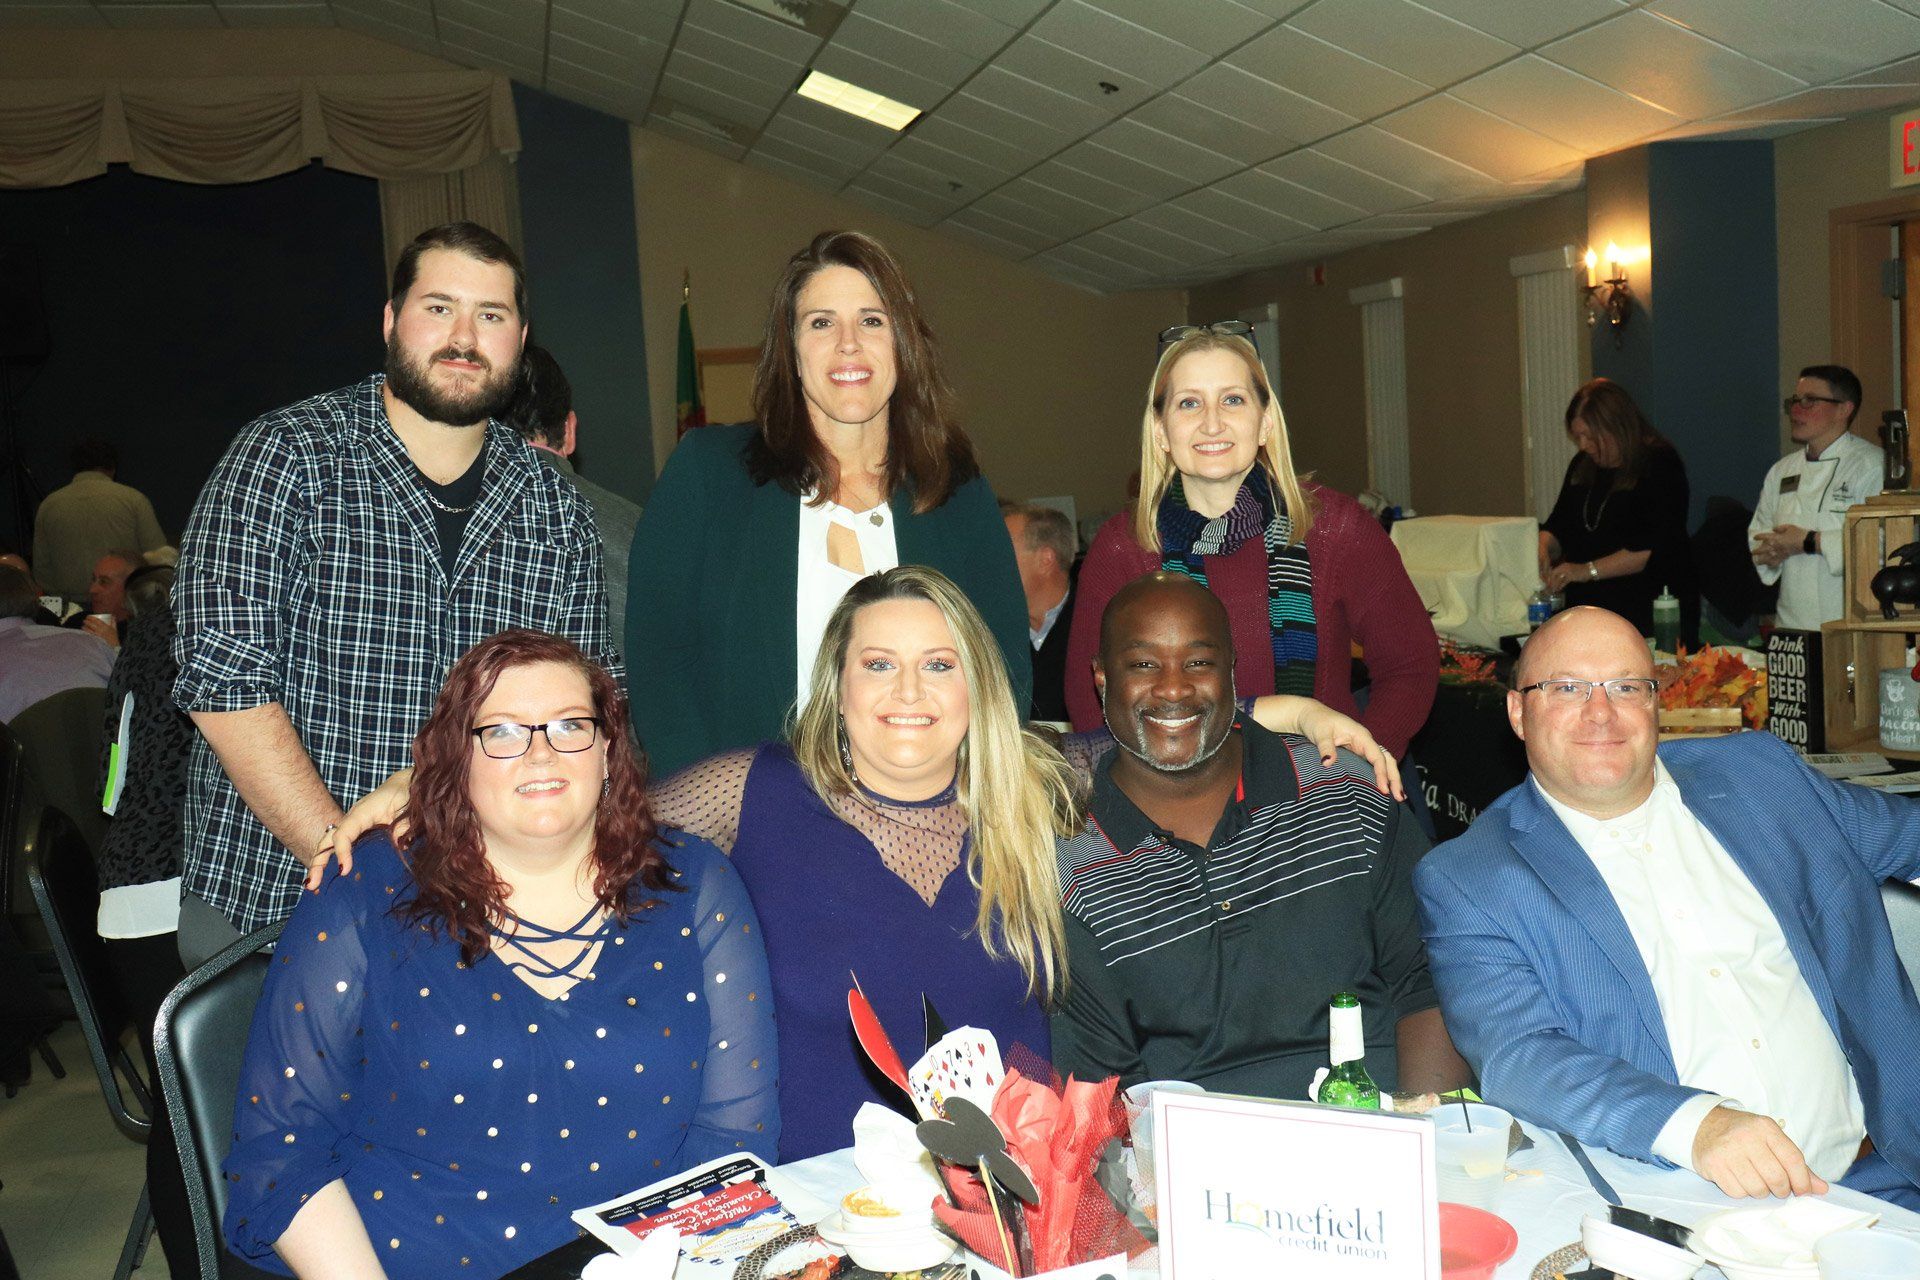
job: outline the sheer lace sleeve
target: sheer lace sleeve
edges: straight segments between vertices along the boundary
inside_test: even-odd
[[[746,748],[721,753],[682,769],[650,789],[649,798],[657,823],[690,832],[730,855],[737,837],[747,778],[759,748]]]
[[[776,1160],[779,1131],[777,1050],[768,965],[760,928],[741,878],[728,859],[710,845],[688,842],[673,853],[673,860],[691,884],[696,934],[704,960],[704,993],[711,1025],[703,1070],[703,1094],[681,1153],[683,1167],[746,1149],[770,1161]]]
[[[1089,732],[1064,735],[1059,742],[1060,752],[1078,776],[1083,786],[1091,786],[1095,770],[1116,745],[1110,731],[1103,725],[1097,729]]]
[[[254,1019],[243,1061],[233,1127],[236,1139],[224,1167],[231,1186],[224,1231],[236,1253],[264,1259],[309,1197],[345,1173],[359,1147],[348,1139],[361,1075],[362,1050],[355,1043],[367,995],[368,951],[380,944],[366,936],[386,919],[383,890],[401,866],[383,840],[384,859],[363,845],[352,874],[329,880],[319,893],[303,893],[279,941]]]

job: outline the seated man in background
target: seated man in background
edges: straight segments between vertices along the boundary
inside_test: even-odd
[[[1028,719],[1066,723],[1065,670],[1068,637],[1073,610],[1076,538],[1066,514],[1056,509],[1036,504],[1002,501],[1000,507],[1014,546],[1016,563],[1027,605],[1034,680]]]
[[[116,648],[122,642],[127,624],[132,615],[127,600],[127,581],[133,573],[147,565],[145,559],[130,549],[105,552],[95,565],[86,599],[89,621],[86,627]]]
[[[0,565],[0,723],[7,722],[43,699],[73,688],[104,688],[113,666],[114,652],[102,639],[86,632],[44,625],[33,620],[42,607],[34,582],[25,571],[9,565]]]
[[[1510,723],[1524,741],[1532,775],[1486,810],[1468,832],[1429,853],[1414,874],[1432,968],[1449,1026],[1489,1097],[1526,1119],[1640,1160],[1688,1167],[1733,1197],[1819,1193],[1832,1181],[1920,1209],[1919,1003],[1895,950],[1878,889],[1884,879],[1920,876],[1920,803],[1821,777],[1771,734],[1748,733],[1657,747],[1657,686],[1647,645],[1632,625],[1608,611],[1581,607],[1556,616],[1527,642],[1507,698]]]
[[[1218,599],[1189,577],[1156,571],[1121,588],[1104,613],[1094,678],[1118,749],[1095,769],[1089,822],[1058,854],[1070,973],[1069,994],[1053,1018],[1054,1066],[1085,1079],[1117,1074],[1127,1086],[1148,1079],[1179,1079],[1217,1090],[1299,1099],[1328,1057],[1328,1001],[1338,992],[1356,993],[1363,1009],[1366,1069],[1383,1090],[1438,1091],[1463,1084],[1468,1075],[1441,1022],[1408,879],[1426,843],[1413,819],[1374,786],[1372,769],[1346,751],[1324,757],[1305,738],[1271,733],[1235,714],[1228,615]]]

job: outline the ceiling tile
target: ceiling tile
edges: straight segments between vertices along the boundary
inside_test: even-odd
[[[952,200],[938,199],[909,184],[898,182],[870,171],[849,182],[843,192],[852,198],[870,202],[878,201],[898,216],[906,216],[899,210],[911,210],[911,221],[920,226],[930,226],[957,210],[958,205]]]
[[[914,226],[931,228],[940,219],[938,214],[914,205],[894,199],[890,195],[851,183],[840,193],[845,197]]]
[[[1316,230],[1351,222],[1367,216],[1367,210],[1319,193],[1276,176],[1262,169],[1251,169],[1214,184],[1216,188],[1234,197],[1267,208]]]
[[[907,140],[920,139],[955,153],[966,155],[1008,176],[1021,172],[1060,147],[1058,140],[1048,136],[1038,147],[1025,147],[1003,138],[991,137],[955,121],[952,109],[957,99],[951,99],[939,112],[916,121],[906,135]]]
[[[635,5],[629,0],[552,0],[556,17],[564,10],[622,30],[630,30],[663,44],[671,44],[680,25],[680,8],[679,4],[661,5]]]
[[[587,67],[577,65],[550,55],[547,70],[547,87],[554,90],[565,89],[591,93],[606,103],[612,104],[613,113],[638,119],[644,118],[650,108],[657,75],[637,79],[605,76]]]
[[[1094,139],[1081,142],[1066,150],[1054,161],[1112,184],[1125,191],[1146,195],[1156,201],[1172,197],[1199,184],[1199,179],[1192,180],[1146,163],[1136,151],[1113,149],[1097,140],[1118,141],[1104,131]]]
[[[1030,251],[1021,246],[981,231],[973,227],[947,219],[935,225],[934,229],[945,235],[967,241],[997,256],[1019,261],[1024,260]]]
[[[1239,228],[1269,243],[1303,234],[1313,229],[1306,223],[1286,216],[1275,211],[1230,195],[1215,186],[1190,193],[1176,201],[1180,206],[1222,224]]]
[[[1430,86],[1349,52],[1287,24],[1274,29],[1233,54],[1227,62],[1358,119],[1367,119],[1431,93]]]
[[[1149,84],[1118,69],[1103,64],[1029,34],[1014,40],[994,61],[994,66],[1073,98],[1098,112],[1101,119],[1108,119],[1136,107],[1172,81]],[[1113,93],[1101,86],[1114,85]]]
[[[438,38],[430,31],[412,27],[402,27],[349,10],[337,3],[333,7],[336,18],[341,27],[363,33],[399,46],[416,50],[437,57],[442,55]]]
[[[1072,264],[1106,279],[1119,280],[1150,273],[1154,267],[1136,261],[1117,258],[1088,243],[1082,238],[1056,246],[1041,256],[1047,260]]]
[[[1258,120],[1270,132],[1295,144],[1306,143],[1355,124],[1355,118],[1226,63],[1216,64],[1180,86],[1181,95],[1224,114],[1248,120]]]
[[[1039,159],[1060,149],[1083,134],[1085,130],[1069,132],[998,105],[998,99],[991,101],[963,91],[950,98],[939,107],[933,118],[949,120],[965,128],[987,136]],[[985,76],[994,69],[989,68],[981,74]]]
[[[1049,215],[1057,225],[1072,225],[1081,231],[1100,225],[1134,208],[1118,212],[1100,199],[1065,188],[1077,185],[1082,192],[1090,189],[1085,185],[1074,181],[1074,175],[1063,175],[1058,168],[1043,166],[1004,185],[996,194],[1003,193],[1012,199]]]
[[[1891,84],[1920,85],[1920,56],[1900,59],[1871,70],[1859,73],[1840,82],[1849,85],[1870,85]],[[1920,5],[1920,0],[1912,0],[1916,5]]]
[[[890,183],[900,188],[900,198],[939,208],[942,217],[969,203],[983,193],[959,184],[942,172],[927,168],[891,151],[876,158],[861,177],[863,182],[870,180],[882,190],[890,189],[885,185]]]
[[[1490,191],[1499,185],[1498,180],[1482,172],[1370,125],[1325,140],[1316,149],[1333,158],[1438,199],[1467,196]]]
[[[1590,155],[1603,154],[1679,123],[1675,116],[1534,55],[1528,55],[1494,69],[1453,88],[1453,96]]]
[[[901,70],[950,89],[956,87],[979,69],[983,62],[951,47],[893,27],[857,11],[848,13],[836,30],[828,46],[845,48],[864,56],[891,64]]]
[[[683,46],[675,47],[665,66],[665,73],[678,79],[698,84],[708,91],[748,104],[759,111],[762,118],[790,95],[792,83],[768,83],[745,76],[729,73],[725,66],[695,55]]]
[[[1548,170],[1558,169],[1582,161],[1583,154],[1442,93],[1377,121],[1379,129],[1506,182],[1518,181]]]
[[[904,70],[893,64],[830,43],[821,49],[812,62],[812,68],[863,88],[876,92],[924,112],[930,110],[949,95],[952,89]]]
[[[1029,171],[1023,178],[1046,188],[1106,211],[1109,218],[1131,214],[1158,202],[1159,196],[1111,182],[1068,165],[1057,159],[1046,162]]]
[[[1518,47],[1405,0],[1321,0],[1289,21],[1291,25],[1356,54],[1439,88],[1482,70],[1518,52]]]
[[[800,62],[808,61],[820,44],[820,38],[801,28],[725,0],[689,0],[683,18],[684,24],[724,36],[738,44],[766,51],[785,60]],[[672,5],[632,6],[632,0],[600,0],[618,6],[669,10]],[[582,0],[565,0],[578,8]]]
[[[971,207],[1014,223],[1031,226],[1034,230],[1051,234],[1057,240],[1070,238],[1109,221],[1112,215],[1106,211],[1040,186],[1022,177],[979,199]]]
[[[1683,117],[1708,117],[1778,97],[1805,87],[1801,80],[1647,13],[1636,10],[1544,47],[1540,56]]]
[[[1192,243],[1228,254],[1248,251],[1269,243],[1269,239],[1244,227],[1221,222],[1195,208],[1191,202],[1192,194],[1142,212],[1133,220],[1178,236]],[[1217,204],[1209,200],[1209,206],[1217,208]]]
[[[1760,21],[1751,0],[1654,0],[1646,10],[1810,83],[1819,83],[1849,75],[1920,47],[1920,18],[1872,0],[1822,0],[1817,4],[1768,4]]]
[[[596,19],[555,8],[552,12],[549,34],[550,41],[563,38],[579,44],[595,46],[625,60],[658,66],[664,64],[669,47],[628,29],[612,27]],[[338,10],[340,0],[333,0],[334,6]]]
[[[793,182],[837,195],[844,183],[816,168],[791,162],[777,152],[766,152],[762,143],[742,157],[743,163],[755,166]]]
[[[788,59],[760,48],[742,45],[730,38],[688,25],[682,29],[672,47],[675,54],[691,55],[712,66],[721,69],[731,78],[745,78],[761,85],[777,87],[783,92],[791,90],[798,82],[805,67],[805,62]]]
[[[769,129],[753,142],[749,155],[767,155],[778,159],[788,166],[805,170],[810,176],[809,181],[812,185],[835,189],[859,174],[865,166],[861,161],[839,157],[811,149],[774,134]]]
[[[726,93],[705,83],[691,80],[677,74],[675,65],[681,58],[677,54],[668,64],[658,83],[658,92],[676,101],[688,104],[722,119],[756,131],[767,121],[771,109],[766,106],[749,102]]]
[[[1424,194],[1333,158],[1315,149],[1294,152],[1260,166],[1266,172],[1370,212],[1383,212],[1406,208],[1423,203],[1427,199]]]
[[[337,14],[353,12],[396,26],[423,30],[430,34],[434,31],[433,13],[422,3],[408,3],[404,0],[333,0],[331,7]]]
[[[1179,253],[1171,254],[1143,247],[1134,240],[1113,235],[1106,228],[1087,233],[1074,242],[1115,260],[1149,270],[1162,271],[1182,269],[1220,258],[1220,252],[1183,242],[1177,242]]]
[[[859,0],[858,8],[862,14],[904,32],[937,32],[941,43],[979,62],[989,61],[1014,37],[1016,25],[952,0]]]
[[[952,215],[945,222],[965,227],[1004,242],[1019,246],[1023,252],[1030,253],[1044,249],[1058,242],[1059,238],[1039,230],[1023,220],[1009,219],[981,209],[977,203]]]
[[[1047,274],[1062,281],[1098,294],[1105,294],[1116,291],[1118,285],[1102,276],[1085,270],[1070,261],[1064,261],[1045,253],[1036,255],[1028,261],[1032,264],[1041,267]]]
[[[61,5],[41,4],[8,5],[0,8],[0,28],[59,28],[63,29],[106,26],[105,19],[90,3]]]
[[[1240,0],[1248,7],[1277,20],[1285,19],[1314,2],[1312,0]]]
[[[1208,61],[1208,56],[1185,44],[1078,0],[1060,0],[1030,27],[1028,38],[1037,38],[1064,49],[1068,49],[1092,61],[1131,76],[1155,89],[1164,89],[1185,78]]]
[[[631,95],[622,100],[616,100],[575,83],[558,79],[550,68],[545,87],[545,91],[614,118],[638,124],[645,123],[651,104],[651,95]]]
[[[450,20],[487,35],[526,46],[530,54],[537,54],[544,40],[546,17],[545,3],[516,3],[512,0],[495,0],[491,3],[479,3],[475,0],[436,0],[435,11],[442,21]]]
[[[963,153],[954,151],[930,141],[917,131],[898,140],[887,154],[896,155],[941,175],[949,181],[958,181],[974,195],[982,194],[1017,174],[1019,169],[1004,169],[992,163],[990,158],[977,151]]]
[[[1126,118],[1146,124],[1164,133],[1188,140],[1217,154],[1224,155],[1244,164],[1252,164],[1269,158],[1295,145],[1290,140],[1264,131],[1250,123],[1214,110],[1176,93],[1164,93],[1145,104]]]
[[[1488,206],[1472,209],[1439,210],[1431,207],[1403,212],[1376,215],[1343,229],[1366,233],[1379,230],[1426,229],[1478,216],[1490,211]],[[1511,207],[1503,204],[1490,208]]]
[[[1140,249],[1171,261],[1184,262],[1202,257],[1215,258],[1222,256],[1222,250],[1212,245],[1197,243],[1188,237],[1149,223],[1137,216],[1112,223],[1095,233],[1134,245]]]
[[[1208,183],[1242,167],[1243,162],[1217,153],[1129,117],[1118,121],[1091,136],[1090,141],[1105,149],[1183,180],[1182,188]]]
[[[1861,86],[1814,89],[1717,117],[1716,122],[1747,123],[1844,117],[1905,106],[1911,102],[1914,96],[1911,86],[1894,85],[1890,86]]]
[[[952,0],[957,6],[1011,28],[1018,29],[1025,26],[1042,12],[1053,0]]]
[[[650,86],[658,80],[660,64],[644,56],[637,56],[628,51],[634,46],[619,47],[602,45],[578,40],[555,31],[549,36],[548,53],[550,64],[556,62],[584,69],[612,83],[634,88],[643,84]]]
[[[982,68],[963,91],[966,95],[1022,117],[1063,141],[1083,135],[1112,118],[1114,110],[1092,104],[1022,75],[998,63]]]
[[[704,128],[684,123],[673,116],[656,109],[646,118],[646,127],[694,144],[734,160],[744,159],[747,149],[745,145]]]
[[[1423,6],[1520,47],[1529,48],[1564,35],[1590,23],[1619,14],[1628,5],[1628,0],[1425,0],[1418,0]]]
[[[125,28],[193,28],[220,27],[220,19],[211,4],[113,4],[102,6],[102,11],[111,26]]]
[[[479,61],[483,64],[507,71],[512,75],[538,86],[542,74],[541,55],[537,47],[502,38],[491,33],[472,28],[443,16],[437,23],[442,47],[456,61]]]
[[[1162,0],[1084,0],[1092,6],[1215,58],[1259,33],[1273,23],[1273,17],[1231,0],[1183,0],[1178,4],[1169,4]]]
[[[271,3],[267,4],[223,4],[219,6],[219,14],[231,27],[287,26],[331,26],[335,24],[332,12],[325,3]]]
[[[1733,125],[1720,121],[1693,121],[1653,137],[1650,141],[1682,141],[1695,140],[1724,141],[1766,141],[1839,121],[1839,117],[1790,120],[1748,125]]]
[[[886,141],[876,138],[861,138],[836,129],[824,128],[816,121],[796,114],[796,109],[806,101],[794,97],[766,123],[762,136],[781,138],[815,152],[829,156],[862,169],[885,148]]]

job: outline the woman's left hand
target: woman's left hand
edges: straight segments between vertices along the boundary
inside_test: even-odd
[[[1588,564],[1582,563],[1563,562],[1549,568],[1543,576],[1543,581],[1550,592],[1557,593],[1562,592],[1570,584],[1588,581],[1592,577]]]
[[[1288,695],[1266,695],[1256,699],[1252,710],[1253,718],[1264,727],[1275,732],[1291,732],[1311,739],[1325,764],[1332,765],[1336,750],[1343,747],[1364,759],[1374,769],[1377,789],[1403,802],[1406,796],[1397,761],[1360,722],[1310,698]]]

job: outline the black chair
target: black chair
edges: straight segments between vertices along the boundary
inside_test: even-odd
[[[201,1280],[220,1280],[261,1274],[225,1249],[219,1228],[229,1199],[221,1167],[231,1147],[233,1112],[244,1051],[269,964],[265,951],[278,937],[283,925],[276,922],[236,942],[187,975],[162,1003],[155,1031],[155,1051],[166,1109],[172,1120],[190,1208]]]
[[[45,926],[90,1053],[109,1113],[123,1132],[144,1145],[151,1131],[152,1104],[146,1083],[122,1041],[134,1021],[118,996],[96,926],[100,895],[96,867],[81,834],[56,808],[45,806],[25,818],[22,844],[30,889]],[[148,1190],[144,1180],[115,1273],[115,1280],[124,1280],[141,1264],[152,1229]]]
[[[1897,952],[1915,988],[1920,990],[1920,886],[1900,880],[1890,880],[1883,883],[1881,893]]]

